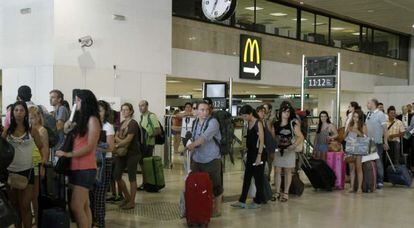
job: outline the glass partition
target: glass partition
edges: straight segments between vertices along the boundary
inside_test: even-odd
[[[355,51],[359,51],[360,49],[360,27],[359,25],[340,20],[336,19],[331,19],[331,45],[335,47],[347,49]]]
[[[286,3],[275,3],[274,0],[238,0],[238,4],[234,16],[223,22],[213,22],[215,23],[247,30],[312,42],[355,51],[361,51],[366,53],[373,54],[396,59],[408,60],[408,56],[410,43],[410,37],[407,35],[392,33],[369,27],[359,23],[354,23],[336,18],[335,16],[325,15],[325,13],[311,12],[303,10],[301,6],[293,6]],[[172,0],[172,8],[173,15],[205,21],[207,20],[203,15],[201,5],[202,0]],[[301,16],[298,23],[298,13]]]
[[[266,0],[256,0],[257,7],[261,7],[263,10],[257,10],[256,17],[256,28],[263,32],[280,36],[292,38],[296,38],[297,28],[296,30],[297,24],[296,22],[297,18],[297,9],[295,8],[273,3]]]
[[[386,56],[394,58],[398,58],[399,56],[399,36],[390,33],[377,30],[374,30],[374,32],[373,53],[377,55]]]

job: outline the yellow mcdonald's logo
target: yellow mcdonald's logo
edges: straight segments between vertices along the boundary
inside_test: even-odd
[[[253,42],[251,38],[248,38],[245,45],[243,62],[247,63],[245,62],[247,62],[248,49],[250,52],[250,62],[254,62],[254,53],[256,53],[256,63],[259,64],[260,64],[260,51],[258,43],[259,42],[255,39],[254,38]]]

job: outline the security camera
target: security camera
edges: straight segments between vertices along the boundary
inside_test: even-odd
[[[85,47],[91,47],[93,44],[93,40],[91,36],[86,36],[79,38],[78,41],[83,49],[84,46]]]

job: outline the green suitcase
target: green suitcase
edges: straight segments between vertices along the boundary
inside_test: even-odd
[[[144,189],[149,192],[160,192],[158,191],[165,187],[164,171],[163,168],[162,158],[158,156],[154,156],[152,157],[144,158],[143,163],[144,186]]]

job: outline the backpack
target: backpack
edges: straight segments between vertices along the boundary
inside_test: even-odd
[[[160,134],[155,135],[155,144],[158,145],[163,145],[165,142],[165,132],[163,127],[161,123],[159,122],[161,121],[158,121],[160,128],[160,132],[161,130]],[[154,126],[150,118],[150,115],[156,115],[153,113],[149,113],[148,118],[148,123],[154,130]]]
[[[56,124],[56,119],[49,113],[44,111],[43,107],[39,105],[38,106],[38,107],[42,114],[44,122],[44,128],[47,130],[49,142],[49,148],[53,148],[54,147],[58,144],[59,138],[57,131]]]
[[[265,143],[264,141],[265,149],[268,153],[274,153],[277,147],[276,141],[273,137],[270,131],[266,125],[267,124],[263,123],[264,137]]]
[[[213,118],[217,120],[219,122],[219,126],[221,135],[221,139],[220,141],[214,137],[213,136],[213,141],[218,145],[220,150],[220,154],[223,156],[229,155],[231,161],[234,165],[234,157],[232,148],[233,144],[234,136],[234,127],[231,114],[229,112],[221,110],[218,110],[213,112],[211,117],[210,118],[206,120],[206,123],[204,128],[202,131],[204,132],[208,127],[209,123]],[[199,119],[198,118],[194,121],[193,126],[193,131],[192,129],[193,134],[194,134],[198,124]]]

